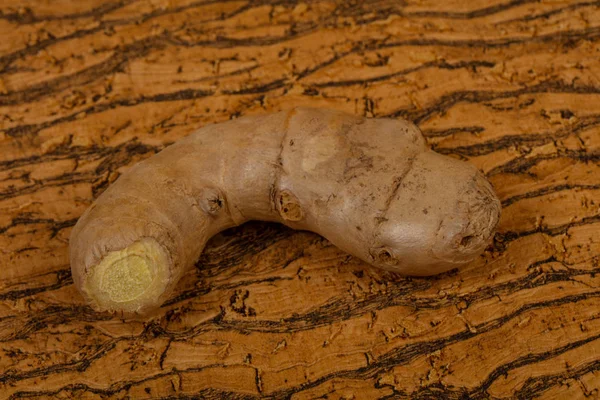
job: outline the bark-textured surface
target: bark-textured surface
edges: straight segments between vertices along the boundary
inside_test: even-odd
[[[164,398],[251,399],[490,398],[599,398],[600,390],[600,1],[534,0],[278,1],[6,0],[0,3],[0,380],[0,398]],[[436,151],[470,161],[487,174],[502,200],[503,214],[495,241],[480,259],[464,270],[430,278],[405,278],[367,267],[314,234],[294,231],[275,224],[251,223],[216,236],[156,318],[134,321],[92,312],[73,287],[68,262],[68,234],[79,215],[122,171],[201,126],[242,115],[275,111],[301,105],[333,108],[368,116],[407,118],[418,124]]]

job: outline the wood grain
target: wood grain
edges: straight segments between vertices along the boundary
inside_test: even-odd
[[[4,0],[0,2],[0,354],[0,398],[295,399],[600,399],[600,17],[600,1],[527,0],[281,1]],[[212,240],[193,271],[189,271],[159,315],[147,320],[126,320],[90,310],[73,287],[68,262],[68,236],[79,215],[122,171],[204,125],[241,116],[275,111],[302,105],[333,108],[371,117],[407,118],[418,124],[435,151],[469,161],[486,173],[502,200],[503,214],[496,238],[481,258],[465,269],[430,278],[405,278],[370,268],[313,234],[258,221],[227,231]]]

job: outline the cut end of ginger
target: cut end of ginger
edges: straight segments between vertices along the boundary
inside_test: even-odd
[[[121,310],[131,312],[135,312],[151,303],[158,302],[162,294],[166,290],[170,275],[169,260],[163,247],[153,239],[144,238],[121,250],[110,252],[103,258],[101,262],[92,268],[85,285],[86,293],[99,308],[105,310]]]

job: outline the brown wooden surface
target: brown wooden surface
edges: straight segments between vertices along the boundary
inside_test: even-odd
[[[0,16],[0,398],[167,398],[252,399],[262,397],[303,399],[440,398],[459,399],[510,398],[577,399],[600,397],[600,1],[525,0],[283,1],[2,0]],[[204,125],[238,116],[280,110],[300,105],[335,108],[362,115],[407,118],[416,122],[437,151],[470,161],[486,173],[503,201],[503,215],[496,239],[484,255],[465,270],[427,279],[404,278],[370,268],[311,233],[295,232],[275,224],[251,223],[217,236],[158,316],[148,321],[128,321],[98,313],[85,306],[71,282],[67,249],[70,230],[79,215],[124,169]]]

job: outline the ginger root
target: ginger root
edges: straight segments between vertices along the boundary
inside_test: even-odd
[[[329,110],[299,108],[267,115],[246,117],[205,127],[131,168],[103,193],[81,217],[72,232],[70,240],[71,267],[75,285],[95,309],[144,314],[160,306],[167,298],[184,271],[194,265],[209,238],[223,230],[250,220],[276,221],[295,229],[309,230],[320,234],[340,248],[374,266],[408,275],[434,275],[468,263],[478,256],[488,244],[499,219],[500,204],[486,178],[472,165],[430,151],[417,127],[406,121],[387,119],[367,119]]]

